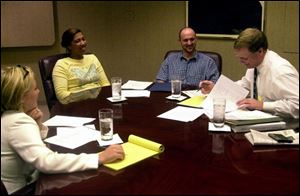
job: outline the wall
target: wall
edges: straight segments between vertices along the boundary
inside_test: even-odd
[[[178,30],[185,25],[185,1],[179,1],[103,1],[99,2],[79,1],[58,1],[54,3],[55,36],[56,40],[53,46],[41,47],[1,48],[1,66],[17,64],[25,64],[31,66],[37,74],[37,79],[41,90],[40,103],[45,103],[45,98],[40,80],[38,65],[38,59],[44,56],[55,54],[64,51],[59,44],[61,36],[64,30],[70,27],[79,27],[84,32],[89,44],[89,51],[95,53],[100,60],[108,76],[121,76],[125,81],[129,79],[138,80],[144,80],[153,81],[166,51],[172,49],[180,49],[180,45],[178,41]],[[286,58],[299,70],[299,2],[267,1],[265,8],[265,31],[268,37],[270,44],[270,48]],[[202,50],[209,50],[219,52],[223,58],[223,74],[235,80],[239,79],[245,73],[245,67],[239,63],[234,56],[232,48],[233,44],[233,40],[199,38],[197,49]]]

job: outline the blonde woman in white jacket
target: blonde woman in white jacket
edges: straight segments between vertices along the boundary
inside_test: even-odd
[[[1,68],[1,179],[5,186],[9,194],[14,192],[37,180],[39,171],[46,173],[67,173],[92,169],[97,169],[99,165],[124,158],[124,152],[121,145],[112,145],[102,152],[91,154],[87,154],[83,153],[78,155],[69,153],[61,154],[53,151],[46,146],[42,139],[46,137],[48,131],[47,127],[43,125],[41,121],[43,114],[38,108],[37,103],[39,92],[34,75],[30,67],[22,66],[19,65]]]

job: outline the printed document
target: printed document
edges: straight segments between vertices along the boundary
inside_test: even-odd
[[[225,111],[227,112],[232,111],[238,109],[238,107],[236,104],[236,102],[244,98],[248,95],[249,91],[240,86],[230,79],[223,75],[221,75],[214,86],[212,90],[206,98],[203,103],[203,108],[209,112],[207,113],[212,113],[213,109],[213,98],[216,97],[222,97],[226,98],[226,107]]]

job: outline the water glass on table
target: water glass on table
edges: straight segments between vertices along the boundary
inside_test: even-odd
[[[222,128],[224,126],[225,122],[225,116],[226,100],[225,98],[213,98],[213,122],[214,126],[218,128]]]
[[[101,136],[101,140],[105,140],[105,141],[114,139],[113,138],[113,110],[109,108],[98,109],[99,123],[100,130]]]
[[[122,78],[120,77],[112,77],[111,80],[112,92],[112,96],[113,100],[120,100],[121,98],[121,94]]]
[[[181,95],[181,82],[182,84],[181,80],[177,79],[172,79],[171,82],[171,89],[172,97],[175,98],[179,98]]]

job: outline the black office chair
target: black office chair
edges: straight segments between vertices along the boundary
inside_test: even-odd
[[[216,52],[208,51],[196,51],[202,53],[210,57],[215,61],[218,68],[220,75],[222,72],[222,58],[220,54]],[[166,58],[169,54],[174,53],[180,52],[183,50],[169,50],[171,51],[167,51],[164,58],[165,60]]]
[[[54,87],[52,79],[52,72],[55,65],[57,61],[58,60],[69,56],[69,54],[65,53],[60,53],[62,54],[58,54],[45,57],[39,60],[39,68],[43,85],[49,111],[52,107],[58,100],[56,96]]]
[[[1,181],[1,195],[8,195],[8,193],[4,184],[2,180]]]

